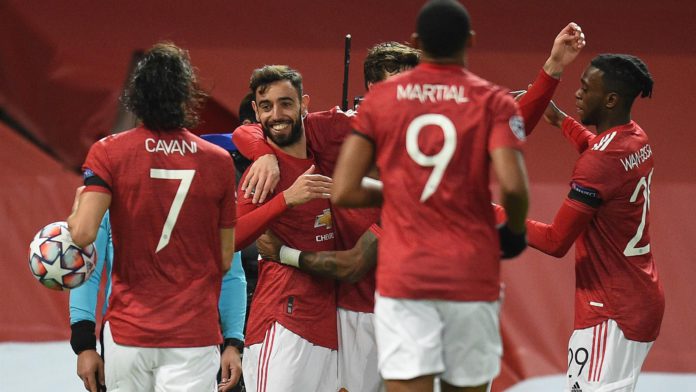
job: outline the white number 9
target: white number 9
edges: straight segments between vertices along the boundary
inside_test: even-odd
[[[422,192],[420,200],[423,203],[435,192],[441,181],[445,171],[449,163],[455,152],[457,135],[455,126],[449,118],[440,114],[425,114],[414,119],[409,126],[406,133],[406,148],[409,155],[418,165],[425,167],[433,167],[432,172]],[[430,124],[439,127],[442,131],[444,135],[444,143],[442,148],[436,155],[425,155],[420,149],[418,143],[418,137],[422,129]]]

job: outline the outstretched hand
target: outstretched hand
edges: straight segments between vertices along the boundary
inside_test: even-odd
[[[549,57],[544,65],[544,71],[551,76],[559,79],[563,71],[566,66],[573,62],[580,52],[586,45],[585,35],[579,25],[572,22],[560,31],[555,40]]]

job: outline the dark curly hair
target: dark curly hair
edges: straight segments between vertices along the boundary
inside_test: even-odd
[[[364,62],[364,80],[365,88],[368,89],[368,83],[376,83],[384,80],[387,73],[391,74],[413,68],[418,65],[420,58],[420,52],[416,49],[394,41],[379,43],[369,49]]]
[[[603,82],[606,90],[615,92],[624,98],[629,108],[636,97],[651,97],[654,83],[653,79],[645,63],[638,57],[626,54],[600,54],[591,61],[591,66],[603,71]]]
[[[153,130],[172,130],[187,127],[195,127],[199,121],[198,111],[207,95],[198,86],[195,71],[190,62],[189,56],[187,51],[170,42],[161,42],[156,44],[146,52],[134,71],[122,98],[123,105],[141,120],[146,128]]]

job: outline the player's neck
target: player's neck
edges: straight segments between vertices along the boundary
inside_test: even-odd
[[[631,119],[630,113],[625,113],[615,116],[610,116],[599,122],[600,123],[596,126],[597,130],[597,134],[600,134],[612,128],[630,123]]]
[[[281,147],[272,142],[269,138],[268,141],[270,143],[287,154],[296,158],[303,159],[308,159],[307,150],[306,137],[304,131],[303,131],[301,136],[296,142],[291,145]]]
[[[446,58],[428,58],[424,56],[421,60],[421,62],[439,65],[455,65],[457,66],[466,67],[466,63],[464,59]]]

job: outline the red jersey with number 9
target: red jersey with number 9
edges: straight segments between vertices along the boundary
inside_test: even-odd
[[[88,186],[85,190],[112,193],[110,212],[114,249],[114,262],[112,274],[112,291],[105,319],[110,323],[115,343],[143,347],[190,347],[216,345],[222,341],[217,308],[222,278],[220,228],[233,228],[236,218],[234,166],[229,153],[185,130],[161,132],[140,128],[107,137],[92,145],[83,167],[85,180],[97,175],[104,184]]]
[[[627,338],[636,341],[654,341],[658,335],[664,311],[664,295],[652,254],[649,234],[650,220],[650,188],[653,176],[653,156],[647,135],[634,121],[612,128],[588,140],[587,147],[576,162],[571,183],[572,193],[597,205],[597,209],[588,227],[576,241],[576,260],[575,329],[582,329],[596,325],[608,319],[615,320]],[[564,129],[580,125],[567,120],[564,124]]]
[[[455,300],[462,301],[493,301],[499,297],[499,267],[500,251],[489,190],[490,152],[497,148],[520,149],[525,134],[523,122],[515,103],[506,90],[482,79],[460,66],[423,63],[414,69],[395,76],[374,86],[360,107],[360,112],[354,121],[355,130],[375,143],[376,161],[384,185],[382,219],[383,234],[380,240],[377,269],[377,289],[381,296],[398,298]]]

